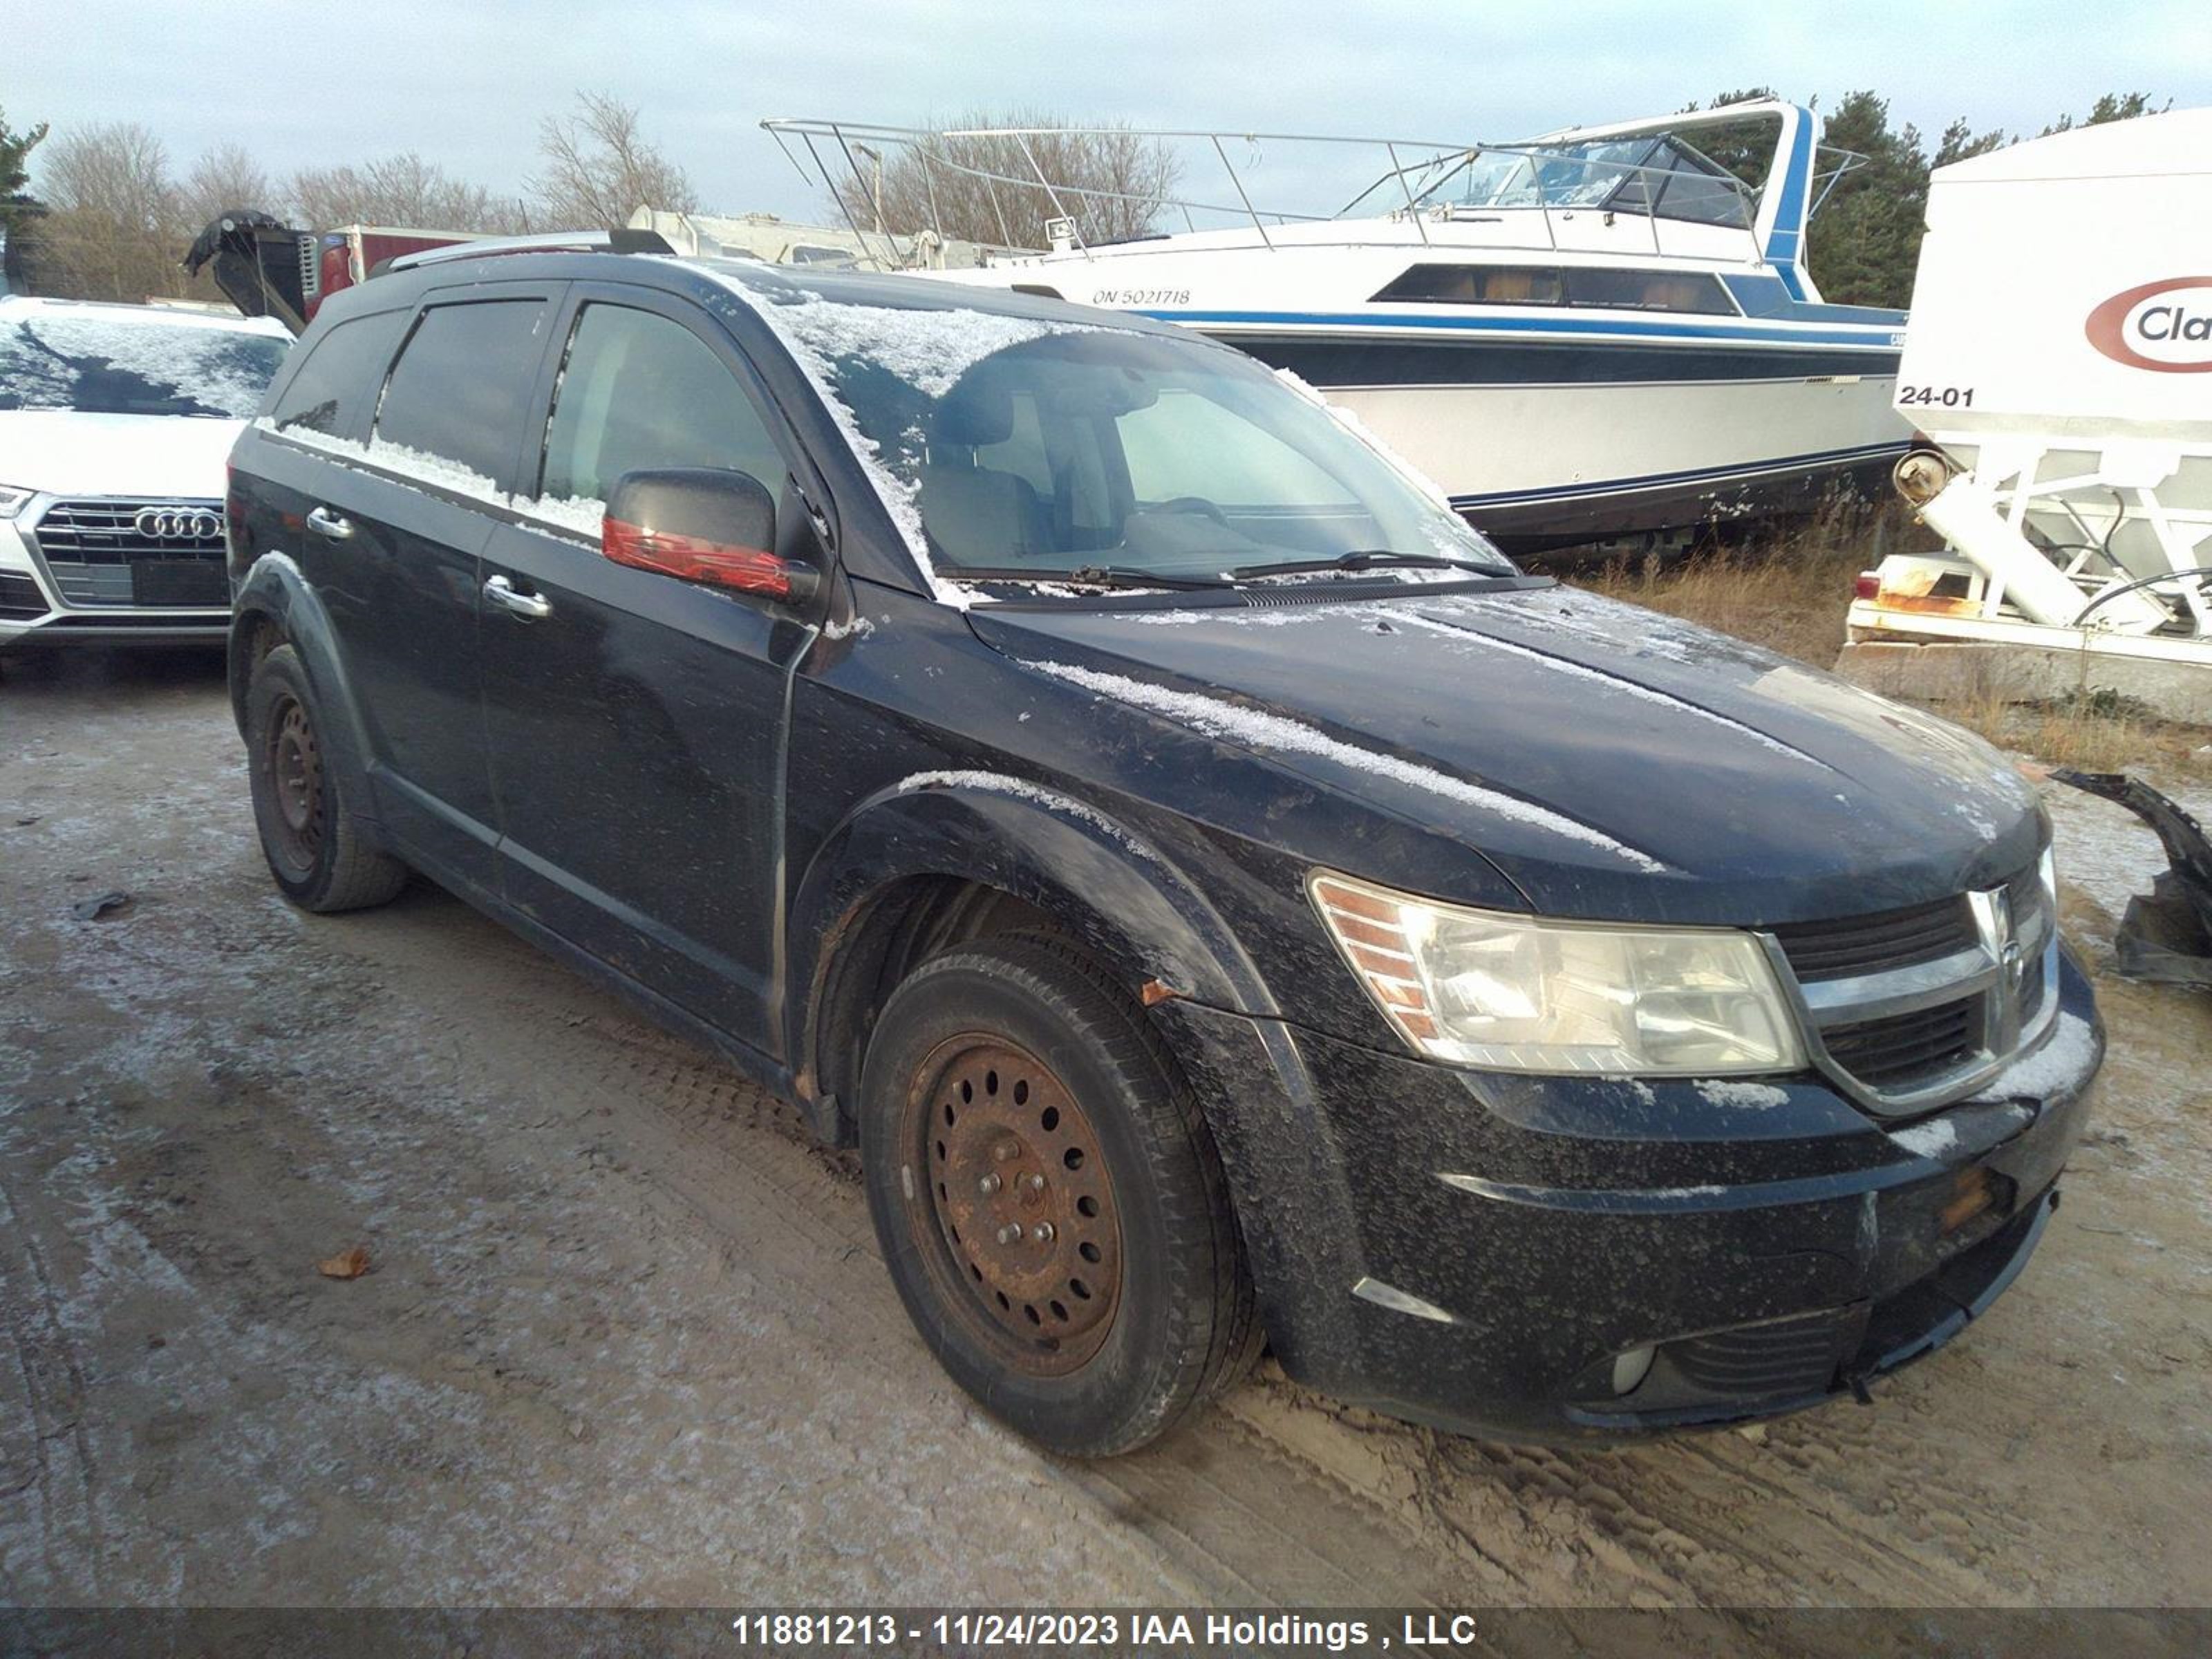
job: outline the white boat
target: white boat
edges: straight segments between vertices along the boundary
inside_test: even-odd
[[[1842,479],[1881,479],[1911,434],[1891,404],[1905,313],[1824,303],[1802,260],[1808,224],[1826,187],[1857,159],[1818,149],[1808,110],[1765,100],[1655,119],[1567,130],[1504,145],[1188,132],[1141,134],[1219,164],[1234,197],[1225,204],[1170,199],[1183,230],[1107,244],[1084,238],[1098,192],[1060,185],[1035,159],[1066,130],[921,131],[828,121],[766,122],[805,172],[804,154],[842,203],[869,201],[864,177],[839,188],[835,161],[901,146],[922,156],[928,177],[982,179],[1000,197],[1049,210],[1039,250],[997,252],[980,269],[929,273],[941,279],[1009,286],[1186,324],[1302,377],[1445,489],[1461,512],[1501,542],[1525,550],[1665,532],[1807,506]],[[1307,145],[1362,161],[1368,186],[1334,215],[1296,214],[1255,206],[1246,177]],[[1747,156],[1756,188],[1698,148],[1709,137]]]

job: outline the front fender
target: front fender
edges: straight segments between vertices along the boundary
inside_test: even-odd
[[[798,884],[784,933],[792,945],[786,983],[806,990],[789,1012],[794,1054],[811,1056],[812,1019],[825,969],[837,946],[878,895],[918,877],[973,881],[1002,890],[1061,918],[1085,946],[1123,974],[1133,995],[1149,980],[1209,1006],[1266,1017],[1280,1014],[1261,974],[1216,908],[1152,836],[1066,794],[1014,776],[971,772],[917,774],[865,799],[824,841]]]
[[[1051,913],[1151,1011],[1158,1029],[1193,1087],[1221,1155],[1271,1337],[1297,1352],[1327,1350],[1332,1313],[1297,1291],[1312,1283],[1348,1287],[1358,1277],[1353,1236],[1318,1238],[1302,1233],[1279,1202],[1285,1162],[1304,1172],[1302,1190],[1326,1200],[1332,1215],[1350,1213],[1339,1161],[1325,1154],[1331,1133],[1294,1033],[1252,959],[1190,872],[1210,855],[1202,842],[1166,850],[1173,824],[1158,836],[1046,787],[994,774],[920,774],[870,797],[848,816],[808,866],[791,914],[791,984],[808,988],[804,1008],[792,1012],[800,1094],[819,1133],[846,1139],[853,1128],[834,1092],[840,1074],[858,1076],[827,1049],[839,1035],[821,1030],[823,1012],[845,1001],[832,988],[837,959],[879,896],[918,877],[948,877],[991,885]],[[1154,980],[1175,993],[1164,1000],[1145,989]]]
[[[319,737],[329,763],[337,766],[342,781],[352,785],[349,799],[373,807],[375,798],[367,771],[371,746],[329,616],[295,560],[273,550],[258,556],[236,589],[228,646],[228,686],[235,723],[245,736],[246,696],[257,659],[253,647],[259,628],[270,625],[300,658],[315,696]],[[374,830],[374,818],[356,812]]]

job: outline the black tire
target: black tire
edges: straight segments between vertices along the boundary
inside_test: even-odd
[[[380,905],[396,896],[409,878],[405,865],[374,848],[362,832],[335,767],[330,765],[319,737],[321,713],[297,653],[288,645],[276,647],[256,665],[246,697],[246,738],[251,793],[261,844],[273,878],[289,901],[313,913],[331,913]]]
[[[1194,1097],[1140,1010],[1079,951],[1055,939],[1023,935],[987,939],[928,962],[897,988],[885,1006],[866,1054],[860,1115],[864,1174],[872,1218],[890,1275],[917,1329],[953,1380],[1008,1425],[1054,1452],[1094,1458],[1130,1451],[1170,1431],[1251,1368],[1262,1343],[1252,1285],[1218,1158]],[[1041,1219],[1051,1239],[1035,1243]]]

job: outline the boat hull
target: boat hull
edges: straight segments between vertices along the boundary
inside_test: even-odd
[[[1428,352],[1221,331],[1214,337],[1300,375],[1449,494],[1455,508],[1505,547],[1521,551],[1685,529],[1810,509],[1836,490],[1875,489],[1912,434],[1893,408],[1894,353],[1638,349],[1559,352],[1514,345],[1441,347]]]

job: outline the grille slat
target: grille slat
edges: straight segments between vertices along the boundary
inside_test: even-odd
[[[1864,1082],[1877,1086],[1891,1085],[1965,1062],[1975,1052],[1977,1031],[1976,1006],[1970,999],[1913,1012],[1828,1028],[1822,1035],[1831,1057]]]
[[[1692,1382],[1714,1392],[1746,1397],[1818,1392],[1827,1388],[1852,1328],[1846,1315],[1827,1312],[1765,1325],[1723,1331],[1668,1345],[1667,1352],[1677,1369]]]
[[[1838,921],[1780,925],[1773,929],[1800,980],[1811,981],[1887,970],[1936,960],[1971,947],[1977,942],[1972,916],[1963,895],[1941,901]]]

